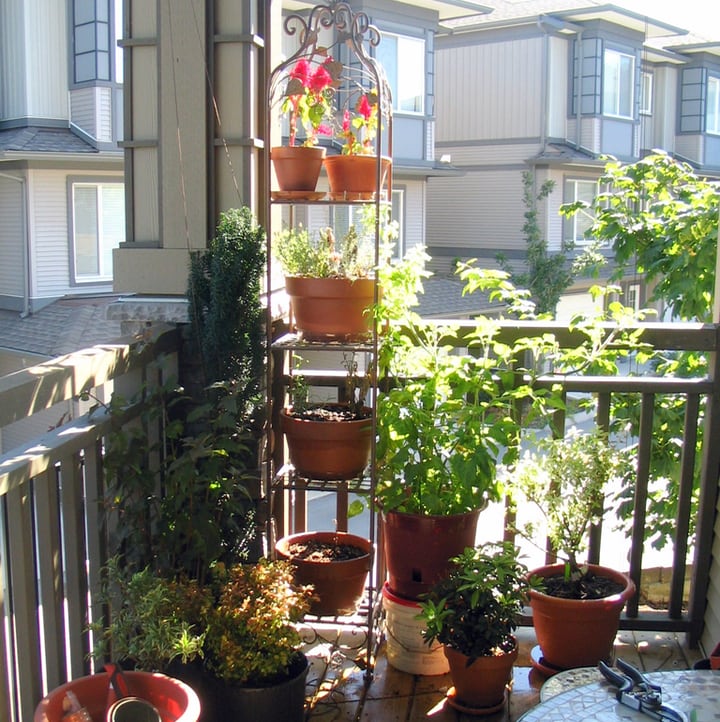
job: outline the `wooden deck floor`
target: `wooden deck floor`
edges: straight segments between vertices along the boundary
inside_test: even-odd
[[[445,695],[451,684],[449,676],[420,676],[403,673],[390,666],[381,645],[372,680],[367,684],[364,672],[353,660],[363,657],[365,636],[363,630],[352,628],[328,628],[308,628],[306,650],[312,664],[308,682],[308,722],[345,722],[365,720],[369,722],[418,722],[425,719],[434,722],[468,722],[479,719],[456,711],[445,702]],[[682,635],[621,631],[616,639],[615,654],[644,671],[677,670],[688,669],[704,655],[701,650],[688,650]],[[533,668],[530,653],[536,643],[533,628],[518,629],[520,652],[507,705],[501,712],[480,718],[490,722],[514,722],[539,702],[541,688],[546,679]]]

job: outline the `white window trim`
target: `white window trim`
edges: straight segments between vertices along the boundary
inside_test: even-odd
[[[98,261],[100,265],[99,273],[94,275],[77,273],[76,215],[75,190],[82,187],[92,187],[98,189],[109,186],[118,186],[122,188],[125,183],[121,180],[110,179],[94,180],[77,178],[70,180],[70,211],[72,222],[70,233],[71,273],[72,284],[78,286],[96,284],[105,284],[113,282],[113,269],[104,267],[102,249],[100,245],[100,238],[96,239],[98,246]],[[98,196],[98,223],[100,227],[100,233],[102,233],[102,195],[101,192]]]
[[[595,216],[590,214],[589,210],[580,209],[571,217],[565,219],[567,224],[565,234],[565,241],[573,244],[577,247],[583,247],[593,243],[593,239],[585,238],[578,233],[578,216],[581,214],[585,217],[594,221]],[[594,197],[595,199],[600,191],[597,180],[586,178],[565,178],[565,189],[571,184],[574,190],[573,197],[564,199],[566,203],[571,203],[579,200],[578,195],[578,189],[581,184],[589,184],[593,185],[595,189]],[[567,229],[570,229],[571,233],[567,233]]]
[[[427,101],[424,83],[420,96],[422,104],[422,108],[418,111],[406,110],[399,107],[400,94],[397,88],[392,88],[393,102],[393,110],[394,114],[401,114],[411,116],[424,116]],[[383,37],[391,37],[396,39],[399,46],[400,41],[406,41],[415,42],[421,44],[423,53],[423,68],[422,77],[425,78],[426,68],[426,43],[424,38],[416,36],[383,31]],[[400,48],[398,47],[398,56],[395,58],[396,66],[399,65]]]
[[[603,108],[603,116],[625,119],[633,119],[633,110],[635,99],[635,82],[631,79],[630,87],[630,100],[629,104],[630,110],[630,115],[621,114],[619,107],[621,95],[621,88],[617,86],[616,91],[617,107],[612,110],[605,108],[605,85],[608,81],[607,64],[608,66],[608,56],[615,56],[618,58],[625,57],[630,59],[632,66],[631,77],[635,78],[635,56],[628,53],[626,53],[610,48],[605,48],[603,58],[603,96],[602,100]]]
[[[641,115],[652,115],[654,84],[654,75],[652,71],[642,70],[641,73],[641,80],[640,103],[639,111]]]
[[[706,109],[706,133],[714,135],[720,135],[720,77],[712,75],[708,75],[708,105]],[[714,110],[715,116],[715,126],[711,128],[709,125],[709,100],[710,96],[709,89],[711,84],[715,86],[715,106]]]

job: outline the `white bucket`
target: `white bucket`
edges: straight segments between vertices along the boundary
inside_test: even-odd
[[[401,598],[391,592],[386,581],[383,587],[383,607],[385,611],[385,623],[386,653],[389,664],[395,668],[406,673],[430,676],[446,674],[450,670],[441,643],[435,642],[431,645],[426,644],[421,633],[425,623],[416,618],[420,611],[419,603]]]

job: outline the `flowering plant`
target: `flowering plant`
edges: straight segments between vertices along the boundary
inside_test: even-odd
[[[322,121],[331,114],[334,91],[336,84],[337,64],[331,57],[327,57],[324,62],[314,68],[307,59],[299,59],[290,72],[281,108],[283,113],[289,113],[289,143],[291,147],[296,145],[299,124],[304,128],[306,136],[303,145],[310,146],[317,144],[319,134],[332,135],[332,129]]]
[[[362,94],[355,107],[357,115],[352,117],[350,112],[346,109],[343,116],[342,128],[339,134],[343,140],[342,155],[369,155],[375,153],[373,143],[377,134],[378,124],[378,94],[374,91]]]

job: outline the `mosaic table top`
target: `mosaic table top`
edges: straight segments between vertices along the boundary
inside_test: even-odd
[[[524,714],[518,722],[613,722],[620,720],[626,722],[649,722],[650,717],[620,704],[615,697],[616,688],[604,680],[572,687],[567,691],[552,695],[552,688],[545,694],[541,694],[541,704]],[[648,680],[662,687],[663,701],[686,714],[691,722],[720,722],[720,673],[702,670],[647,673]],[[579,681],[591,675],[590,670],[578,674]],[[574,680],[567,680],[571,685]],[[690,716],[694,710],[695,716]]]

